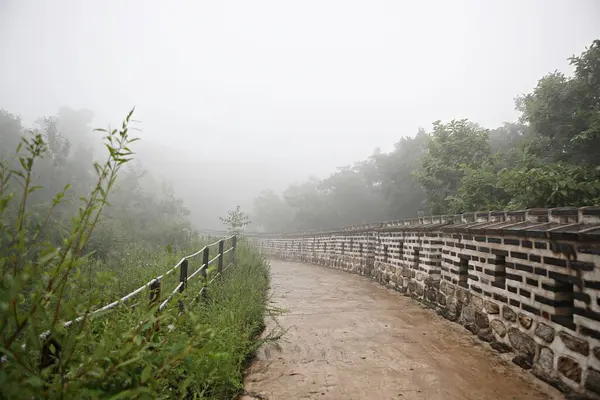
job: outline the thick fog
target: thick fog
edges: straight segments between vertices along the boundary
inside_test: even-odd
[[[325,177],[340,167],[368,158],[376,147],[388,152],[402,136],[414,136],[420,127],[430,129],[433,121],[466,118],[489,129],[520,117],[514,106],[514,97],[531,91],[541,77],[554,70],[570,72],[567,57],[580,53],[600,36],[600,4],[597,0],[425,1],[258,1],[46,1],[0,0],[0,108],[21,115],[24,125],[32,125],[39,117],[56,115],[62,106],[93,111],[88,127],[104,127],[109,123],[117,125],[134,105],[142,140],[132,146],[145,168],[174,182],[175,190],[192,213],[194,223],[201,228],[218,228],[220,216],[237,205],[251,212],[254,198],[264,189],[279,191],[310,176]]]

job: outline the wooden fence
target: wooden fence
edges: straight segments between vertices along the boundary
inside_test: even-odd
[[[237,237],[233,235],[205,246],[197,252],[184,257],[169,270],[146,283],[142,286],[117,300],[77,318],[64,323],[64,328],[88,318],[101,315],[129,302],[147,289],[149,289],[149,299],[151,306],[159,303],[158,312],[162,311],[177,293],[183,293],[187,287],[189,281],[199,276],[203,276],[204,284],[196,298],[206,294],[206,288],[235,262],[235,256],[237,244]],[[39,336],[45,342],[42,350],[40,366],[44,368],[56,363],[60,355],[61,346],[52,336],[50,331],[46,331]],[[163,299],[161,295],[162,287],[161,283],[165,277],[175,272],[179,268],[179,284]],[[202,258],[202,265],[192,273],[188,275],[188,266],[189,260],[198,257]],[[209,282],[207,270],[209,266],[217,262],[217,273]],[[210,259],[210,250],[218,245],[218,254]],[[231,252],[230,262],[224,268],[224,256]],[[180,300],[179,304],[180,312],[184,312],[184,305]],[[231,246],[225,249],[226,242]]]

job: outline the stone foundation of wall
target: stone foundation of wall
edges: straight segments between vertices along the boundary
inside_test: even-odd
[[[250,239],[269,256],[287,260],[303,261],[339,269],[369,277],[388,287],[416,298],[435,308],[444,317],[461,325],[500,352],[514,352],[513,362],[564,391],[574,391],[600,400],[600,251],[600,207],[541,209],[512,212],[484,212],[431,217],[350,227],[326,231],[254,236]]]

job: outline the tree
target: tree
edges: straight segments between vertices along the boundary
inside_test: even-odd
[[[294,217],[294,210],[286,203],[282,197],[271,190],[265,190],[254,200],[253,219],[258,225],[268,232],[284,232],[292,226],[290,226]]]
[[[245,227],[251,223],[248,214],[240,210],[239,204],[234,211],[229,211],[227,217],[219,217],[222,223],[227,226],[229,233],[233,235],[240,236],[243,232]]]
[[[425,152],[428,136],[421,128],[415,137],[402,137],[394,146],[394,150],[389,153],[376,152],[370,157],[375,166],[374,185],[379,187],[384,203],[386,219],[402,219],[415,217],[418,211],[424,210],[427,206],[423,189],[412,172],[420,169],[421,159]]]
[[[559,72],[549,74],[540,79],[533,92],[517,99],[516,104],[518,110],[522,112],[521,122],[529,123],[539,138],[531,149],[534,154],[550,162],[564,162],[581,165],[600,165],[600,40],[596,40],[578,57],[570,57],[570,64],[576,67],[572,79]]]
[[[477,168],[490,157],[489,131],[467,120],[454,120],[445,124],[439,121],[434,122],[433,131],[429,137],[426,147],[426,151],[421,161],[422,169],[414,174],[423,188],[432,214],[442,214],[450,211],[449,201],[451,196],[455,196],[465,173],[465,168]]]

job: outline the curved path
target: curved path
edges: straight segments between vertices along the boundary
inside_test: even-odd
[[[278,318],[281,326],[289,330],[278,348],[272,345],[264,346],[249,369],[245,381],[246,396],[241,399],[363,399],[492,400],[501,399],[530,400],[563,399],[560,393],[510,362],[511,354],[500,355],[474,337],[460,325],[447,321],[416,301],[362,277],[325,267],[293,262],[272,261],[272,285],[274,306],[287,309],[288,313]]]

